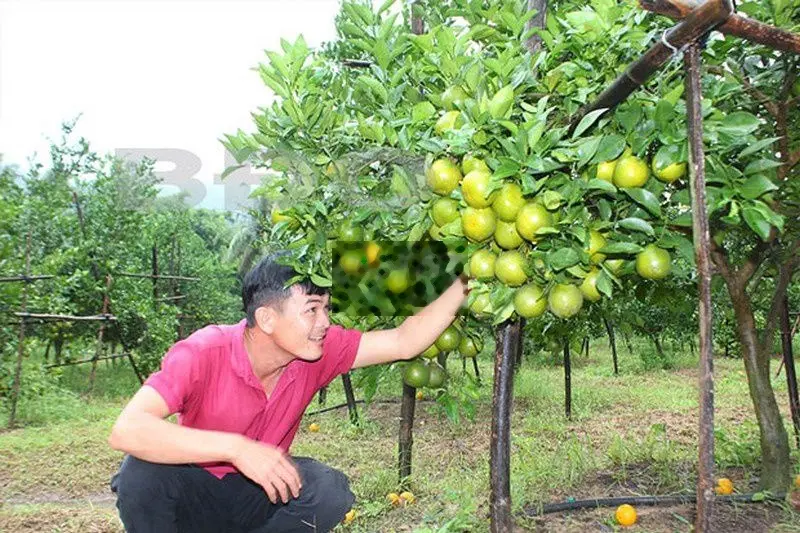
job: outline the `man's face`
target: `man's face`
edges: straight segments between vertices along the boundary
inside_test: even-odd
[[[321,357],[324,337],[330,325],[328,314],[329,310],[329,295],[308,295],[298,285],[291,286],[291,296],[283,302],[283,309],[276,312],[272,338],[277,345],[287,352],[302,360],[311,361],[317,360]]]

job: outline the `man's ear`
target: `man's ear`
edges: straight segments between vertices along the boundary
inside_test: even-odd
[[[272,306],[262,306],[255,310],[255,318],[257,326],[265,333],[270,335],[274,333],[277,316],[277,312]]]

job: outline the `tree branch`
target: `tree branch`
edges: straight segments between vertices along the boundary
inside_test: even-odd
[[[797,239],[790,248],[787,260],[778,268],[778,277],[773,295],[772,302],[766,321],[765,327],[762,333],[761,342],[763,348],[767,349],[774,336],[777,325],[778,314],[785,294],[794,274],[794,270],[800,262],[800,256],[797,255],[797,251],[800,246],[800,239]]]

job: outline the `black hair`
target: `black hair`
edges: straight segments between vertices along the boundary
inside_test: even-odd
[[[282,312],[284,302],[291,296],[291,286],[286,287],[286,283],[298,274],[291,266],[283,265],[277,262],[278,257],[284,256],[288,252],[278,252],[262,259],[244,278],[242,286],[242,293],[243,309],[246,314],[247,327],[254,327],[256,323],[255,313],[258,308],[266,306],[271,306]],[[310,279],[306,278],[292,284],[299,286],[304,293],[310,295],[325,295],[329,290],[314,284]]]

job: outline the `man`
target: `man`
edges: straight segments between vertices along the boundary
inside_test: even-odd
[[[246,318],[234,326],[208,326],[174,345],[165,356],[161,369],[150,376],[124,409],[113,427],[109,442],[112,447],[127,454],[112,482],[121,519],[129,533],[158,532],[325,532],[338,525],[355,500],[343,473],[308,458],[292,458],[288,452],[306,407],[319,389],[350,369],[412,358],[428,347],[453,320],[467,293],[465,277],[459,277],[441,296],[396,328],[365,333],[329,324],[327,291],[307,281],[283,288],[296,272],[266,257],[243,279],[243,301]],[[164,419],[178,412],[179,425]]]

